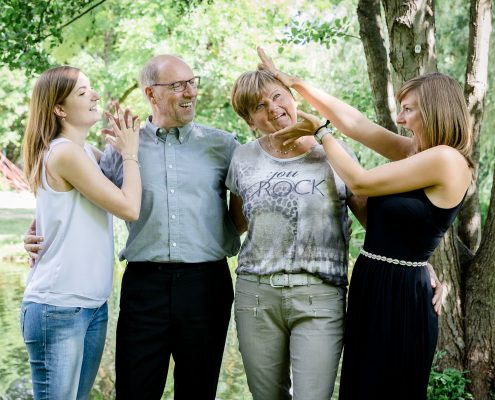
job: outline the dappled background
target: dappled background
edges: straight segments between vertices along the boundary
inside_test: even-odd
[[[281,69],[300,76],[352,104],[372,119],[376,118],[357,13],[358,0],[195,0],[84,0],[73,2],[62,0],[3,1],[0,17],[0,38],[3,42],[0,57],[0,152],[21,168],[20,148],[31,89],[38,74],[49,66],[68,64],[83,69],[102,98],[98,104],[103,111],[115,100],[130,108],[144,120],[148,114],[148,107],[138,87],[137,78],[139,70],[150,57],[163,52],[181,55],[202,78],[198,97],[196,121],[235,133],[241,143],[254,139],[245,121],[237,117],[229,103],[230,91],[236,76],[257,66],[256,45],[264,45]],[[29,375],[27,357],[18,329],[18,313],[27,269],[21,245],[22,235],[34,213],[30,205],[14,199],[15,208],[0,205],[0,396],[12,396],[17,389],[22,393],[25,378]],[[465,79],[470,21],[470,6],[475,0],[437,1],[435,10],[437,69],[454,77],[463,85]],[[478,188],[482,225],[487,218],[493,179],[495,140],[493,129],[495,125],[494,52],[490,56],[485,110],[479,143],[479,171]],[[236,341],[234,327],[231,323],[217,398],[227,400],[249,398]],[[113,398],[113,363],[114,331],[122,266],[118,264],[113,294],[109,304],[112,313],[104,360],[92,398]],[[362,165],[369,167],[383,161],[378,156],[348,140]],[[365,233],[355,222],[353,232],[351,266]],[[89,141],[97,145],[103,144],[99,131],[103,126],[103,121],[91,131]],[[13,191],[12,187],[0,171],[0,191]],[[121,243],[125,236],[123,225],[116,222],[117,240]],[[172,385],[168,383],[165,398],[171,398]],[[312,112],[308,104],[300,103],[302,110]],[[385,46],[389,48],[389,38],[385,35]]]

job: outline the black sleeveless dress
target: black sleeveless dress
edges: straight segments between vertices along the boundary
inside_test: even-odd
[[[349,293],[343,362],[340,385],[340,400],[417,400],[426,399],[427,386],[438,335],[438,321],[432,305],[433,292],[427,268],[398,265],[373,259],[360,254],[353,269]],[[414,262],[428,260],[455,218],[462,203],[452,209],[444,209],[434,206],[421,189],[404,193],[369,198],[366,236],[363,249],[370,253],[395,259]]]

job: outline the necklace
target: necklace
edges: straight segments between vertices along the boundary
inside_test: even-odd
[[[272,137],[268,136],[268,145],[271,150],[279,154],[287,155],[288,154],[292,151],[295,150],[298,144],[298,141],[294,142],[294,145],[286,150],[279,150],[274,147],[271,142],[271,138]]]

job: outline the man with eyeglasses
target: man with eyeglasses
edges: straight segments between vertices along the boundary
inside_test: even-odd
[[[117,330],[116,367],[116,387],[117,399],[160,399],[166,382],[170,356],[175,359],[174,386],[175,399],[215,399],[216,390],[233,298],[232,281],[225,257],[235,255],[239,248],[239,237],[228,213],[224,182],[232,154],[238,143],[231,134],[193,122],[200,79],[182,59],[169,55],[160,55],[149,60],[140,73],[141,87],[151,106],[152,114],[141,129],[139,157],[143,187],[140,217],[137,221],[128,223],[129,237],[120,257],[128,262],[122,281],[120,311]],[[108,149],[103,155],[100,164],[102,171],[120,187],[122,183],[122,160],[119,154]]]
[[[159,400],[163,395],[171,355],[174,359],[174,396],[176,400],[215,399],[217,385],[233,298],[232,280],[225,258],[237,254],[240,245],[238,233],[229,215],[239,215],[239,205],[233,197],[228,210],[225,180],[232,155],[238,143],[231,134],[193,122],[200,79],[182,59],[171,55],[161,55],[150,59],[141,71],[140,82],[144,94],[151,106],[151,115],[141,129],[139,155],[127,155],[139,162],[141,168],[142,194],[140,216],[137,221],[127,223],[129,234],[125,247],[120,254],[120,259],[128,262],[122,281],[119,319],[117,327],[116,366],[116,399]],[[120,187],[123,181],[122,157],[108,145],[101,157],[100,166],[105,175]],[[24,239],[26,249],[32,258],[37,256],[42,238],[35,235],[35,225],[32,224]]]

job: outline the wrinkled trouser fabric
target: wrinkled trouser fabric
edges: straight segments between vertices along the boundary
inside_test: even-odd
[[[235,315],[239,346],[245,369],[249,388],[254,400],[289,399],[302,400],[329,400],[332,395],[343,343],[346,289],[322,283],[314,285],[274,288],[269,285],[245,280],[239,276],[236,283],[235,300]],[[292,395],[291,392],[291,369],[292,373]]]

